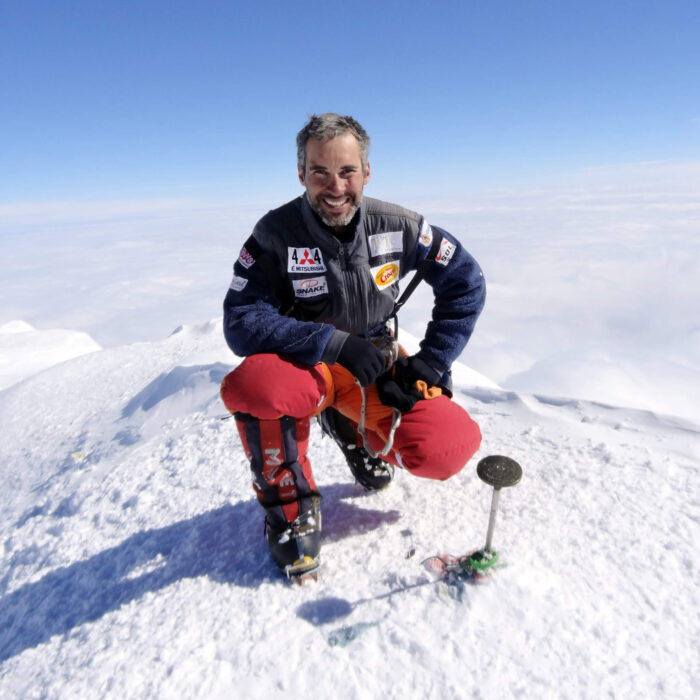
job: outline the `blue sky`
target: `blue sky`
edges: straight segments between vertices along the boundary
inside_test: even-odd
[[[551,183],[577,169],[649,161],[692,161],[700,158],[700,5],[695,1],[576,2],[523,0],[443,2],[434,7],[403,2],[249,2],[121,0],[0,0],[0,203],[168,197],[276,197],[296,194],[294,135],[311,112],[336,111],[355,115],[372,135],[373,196],[392,191],[451,193],[461,189]]]

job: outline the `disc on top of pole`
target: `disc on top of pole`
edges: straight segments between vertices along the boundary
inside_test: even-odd
[[[516,461],[508,457],[499,455],[491,455],[480,460],[477,466],[477,474],[481,480],[497,489],[513,486],[520,482],[522,475],[522,468]]]

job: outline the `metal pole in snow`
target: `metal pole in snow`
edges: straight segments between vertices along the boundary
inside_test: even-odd
[[[518,483],[522,476],[522,468],[515,460],[501,455],[492,455],[482,459],[477,466],[477,473],[480,479],[493,487],[493,491],[486,543],[483,552],[492,554],[492,540],[501,488],[512,486]]]
[[[492,496],[490,515],[485,546],[483,551],[491,553],[492,540],[500,494],[500,488],[494,488]]]

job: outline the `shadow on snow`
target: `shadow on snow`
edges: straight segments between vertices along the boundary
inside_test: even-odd
[[[233,368],[229,365],[218,362],[210,365],[184,366],[177,366],[170,371],[161,374],[131,399],[122,412],[122,418],[130,418],[139,410],[148,412],[162,402],[184,391],[194,392],[199,389],[207,399],[219,393],[217,388],[212,394],[211,384],[218,388],[227,373]]]
[[[86,559],[48,573],[39,581],[26,584],[0,599],[0,663],[55,636],[66,634],[82,624],[95,621],[150,592],[156,592],[180,580],[205,576],[218,583],[254,588],[265,581],[281,581],[281,575],[269,558],[264,540],[262,511],[254,498],[216,509],[166,527],[143,531],[128,538],[118,545]],[[341,499],[360,496],[357,485],[336,484],[324,487],[324,541],[334,541],[349,535],[370,531],[385,522],[395,522],[400,517],[397,511],[381,512],[343,503]]]

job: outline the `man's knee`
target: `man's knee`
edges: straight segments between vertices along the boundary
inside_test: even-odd
[[[481,442],[481,433],[478,426],[461,406],[445,397],[418,402],[414,409],[403,416],[401,425],[397,431],[394,445],[394,449],[402,466],[414,475],[430,479],[445,480],[459,472],[477,451]]]
[[[313,366],[302,365],[282,358],[274,354],[256,354],[244,359],[239,366],[225,377],[221,386],[221,399],[231,413],[239,412],[246,413],[265,420],[272,420],[285,415],[300,418],[312,415],[320,410],[331,400],[332,384],[329,380],[330,375],[325,365],[321,364]]]

